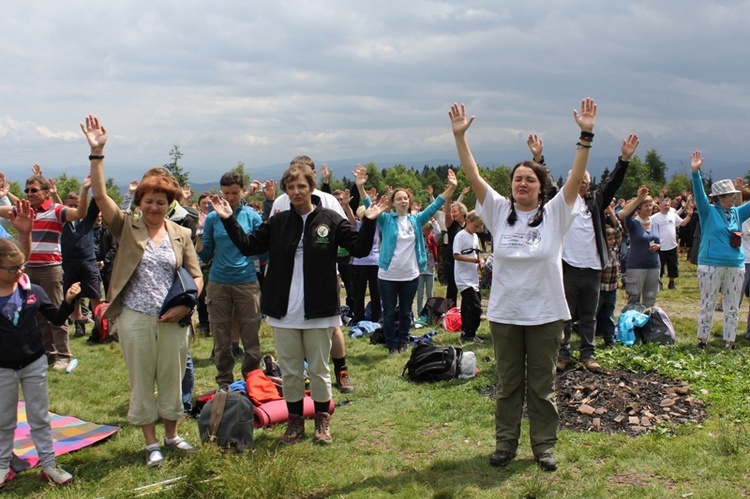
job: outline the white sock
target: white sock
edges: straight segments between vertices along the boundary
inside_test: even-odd
[[[165,436],[164,438],[166,443],[168,444],[172,444],[178,441],[180,437],[178,436],[180,435],[177,435],[173,438],[169,438]]]
[[[156,449],[159,449],[159,445],[158,443],[154,443],[146,446],[146,450],[149,451]]]

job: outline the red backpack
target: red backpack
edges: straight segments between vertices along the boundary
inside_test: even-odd
[[[101,302],[95,309],[93,314],[94,320],[94,326],[92,330],[91,335],[88,341],[95,343],[103,343],[107,341],[116,340],[116,328],[113,327],[114,320],[105,318],[104,316],[109,306],[109,302]]]

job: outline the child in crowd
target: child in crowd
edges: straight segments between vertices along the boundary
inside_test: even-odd
[[[433,296],[434,277],[438,258],[438,249],[435,237],[439,237],[441,232],[435,217],[426,223],[422,228],[426,249],[427,262],[425,270],[421,272],[418,279],[417,298],[417,310],[421,315],[426,299]],[[420,317],[420,321],[426,322],[427,317]]]
[[[596,320],[596,330],[595,335],[602,337],[606,346],[613,346],[615,342],[615,331],[614,312],[616,307],[618,283],[618,278],[620,270],[620,257],[619,252],[622,230],[620,223],[614,216],[610,216],[617,225],[617,229],[607,225],[605,232],[608,251],[608,265],[601,271],[600,290]],[[607,210],[608,214],[614,214],[614,210],[610,206]]]
[[[459,231],[455,238],[452,250],[455,262],[454,273],[457,288],[461,295],[461,311],[462,327],[461,342],[483,343],[482,339],[475,335],[480,323],[482,311],[478,272],[481,261],[479,257],[480,243],[476,232],[483,227],[483,223],[473,210],[466,216],[466,224],[463,230]]]
[[[37,318],[38,311],[54,325],[62,325],[73,310],[73,303],[80,291],[80,283],[72,283],[59,309],[54,306],[42,288],[31,283],[23,272],[25,267],[25,256],[16,242],[9,239],[0,239],[0,332],[0,488],[12,480],[16,474],[10,469],[15,431],[17,423],[18,385],[20,380],[26,406],[26,415],[31,431],[31,435],[42,466],[41,477],[58,485],[63,485],[72,481],[72,475],[57,466],[54,453],[49,411],[48,384],[48,362]]]

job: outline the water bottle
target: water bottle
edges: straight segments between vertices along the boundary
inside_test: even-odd
[[[67,373],[65,374],[70,374],[78,365],[78,359],[72,359],[69,364],[65,371]]]

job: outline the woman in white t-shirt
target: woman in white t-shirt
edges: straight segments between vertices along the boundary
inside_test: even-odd
[[[454,104],[449,112],[460,161],[477,199],[476,211],[493,235],[493,275],[487,315],[494,347],[498,382],[495,390],[496,406],[495,416],[496,448],[490,459],[492,466],[507,466],[516,455],[520,433],[525,391],[529,417],[531,445],[535,460],[544,471],[553,471],[558,467],[553,452],[557,439],[558,414],[555,401],[555,365],[563,334],[563,323],[570,318],[564,294],[561,261],[563,239],[582,203],[577,193],[585,172],[593,136],[596,108],[593,99],[587,98],[582,101],[580,114],[574,110],[574,117],[582,132],[570,174],[563,188],[548,202],[545,195],[548,179],[546,168],[533,161],[523,161],[512,169],[510,199],[500,195],[481,177],[465,136],[475,117],[467,118],[464,105]]]

